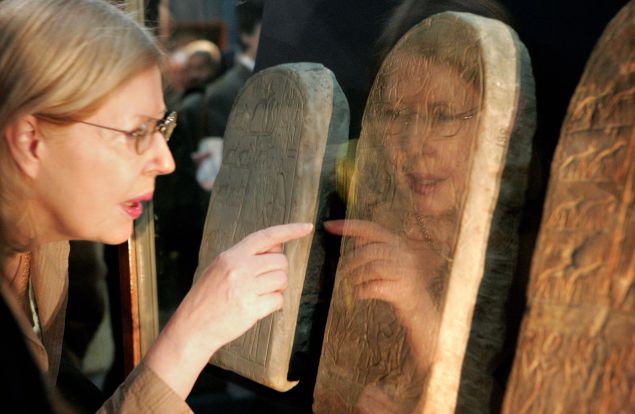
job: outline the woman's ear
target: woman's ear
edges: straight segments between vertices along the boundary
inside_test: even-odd
[[[5,135],[12,157],[22,172],[33,179],[37,175],[40,164],[40,159],[38,156],[38,148],[41,144],[41,136],[38,131],[37,125],[38,119],[30,114],[20,117],[10,124],[5,131]]]

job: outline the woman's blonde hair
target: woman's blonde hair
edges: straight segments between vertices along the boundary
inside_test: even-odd
[[[113,91],[139,73],[153,66],[163,67],[164,56],[153,36],[122,11],[103,0],[2,0],[0,6],[0,129],[0,255],[10,250],[24,250],[30,248],[16,242],[12,229],[26,220],[22,203],[28,194],[20,173],[10,153],[5,134],[7,128],[17,117],[30,114],[61,124],[70,123],[72,119],[81,119],[94,113]]]

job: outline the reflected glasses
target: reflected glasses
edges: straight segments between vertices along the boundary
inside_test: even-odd
[[[464,122],[474,118],[477,113],[477,108],[466,111],[458,112],[449,107],[443,106],[437,106],[433,108],[425,115],[407,108],[397,109],[384,106],[381,110],[386,127],[386,131],[388,135],[402,135],[408,132],[411,126],[415,124],[418,120],[423,120],[428,126],[432,139],[441,139],[453,137],[459,132]]]
[[[75,122],[124,134],[129,139],[134,140],[136,152],[140,155],[147,151],[151,146],[154,133],[158,132],[162,135],[166,142],[168,142],[176,126],[177,114],[176,112],[172,112],[162,120],[153,119],[149,119],[138,127],[131,131],[124,130],[83,121],[75,121]]]

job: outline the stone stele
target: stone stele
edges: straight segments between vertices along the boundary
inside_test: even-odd
[[[510,414],[539,413],[635,413],[635,73],[635,1],[631,1],[610,23],[594,48],[568,109],[552,165],[542,221],[532,264],[528,292],[528,308],[524,316],[511,375],[505,397],[504,412]]]
[[[289,260],[289,286],[285,292],[283,309],[263,319],[242,336],[219,350],[210,361],[214,365],[230,370],[279,391],[286,391],[298,382],[288,380],[288,372],[293,349],[300,352],[307,343],[311,327],[303,326],[298,331],[304,335],[295,335],[299,312],[304,324],[309,324],[322,285],[324,254],[322,221],[328,213],[328,200],[335,192],[335,158],[337,146],[347,139],[349,118],[348,104],[332,72],[319,64],[298,63],[281,65],[261,71],[250,78],[238,95],[230,116],[224,139],[223,161],[212,192],[199,255],[199,263],[195,276],[195,281],[217,255],[253,232],[274,225],[293,222],[311,222],[315,224],[314,236],[287,243],[283,249]]]
[[[434,414],[488,412],[492,395],[494,362],[504,340],[505,322],[504,308],[517,257],[518,226],[524,198],[535,118],[533,82],[528,54],[513,30],[501,22],[469,14],[448,12],[430,17],[411,29],[390,52],[375,79],[365,110],[349,198],[341,252],[314,393],[314,412],[328,414],[360,412],[418,412]]]

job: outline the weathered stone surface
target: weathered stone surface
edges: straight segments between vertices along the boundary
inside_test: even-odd
[[[593,51],[569,107],[552,166],[551,175],[538,241],[532,264],[527,311],[524,317],[513,368],[505,398],[504,411],[511,414],[536,413],[630,413],[635,409],[635,201],[635,3],[631,1],[609,25]]]
[[[493,361],[502,344],[505,326],[504,307],[517,255],[517,227],[522,206],[535,116],[533,85],[527,52],[510,27],[496,21],[462,13],[443,13],[425,20],[402,37],[383,64],[373,86],[366,106],[345,222],[336,230],[344,234],[312,407],[316,413],[384,412],[419,412],[439,414],[458,412],[488,412],[492,386]]]
[[[283,309],[260,321],[249,331],[217,352],[210,362],[280,391],[288,390],[298,382],[287,379],[299,310],[305,324],[310,323],[322,283],[322,265],[324,260],[323,235],[321,223],[328,211],[327,199],[335,192],[335,148],[348,137],[348,104],[332,73],[320,64],[299,63],[278,66],[260,72],[251,77],[241,91],[233,107],[225,136],[223,161],[210,201],[195,280],[217,255],[254,231],[273,225],[292,222],[314,222],[316,230],[313,237],[287,243],[283,249],[289,260],[289,286],[285,292]],[[295,342],[295,351],[300,352],[306,348],[310,329],[303,325]]]

